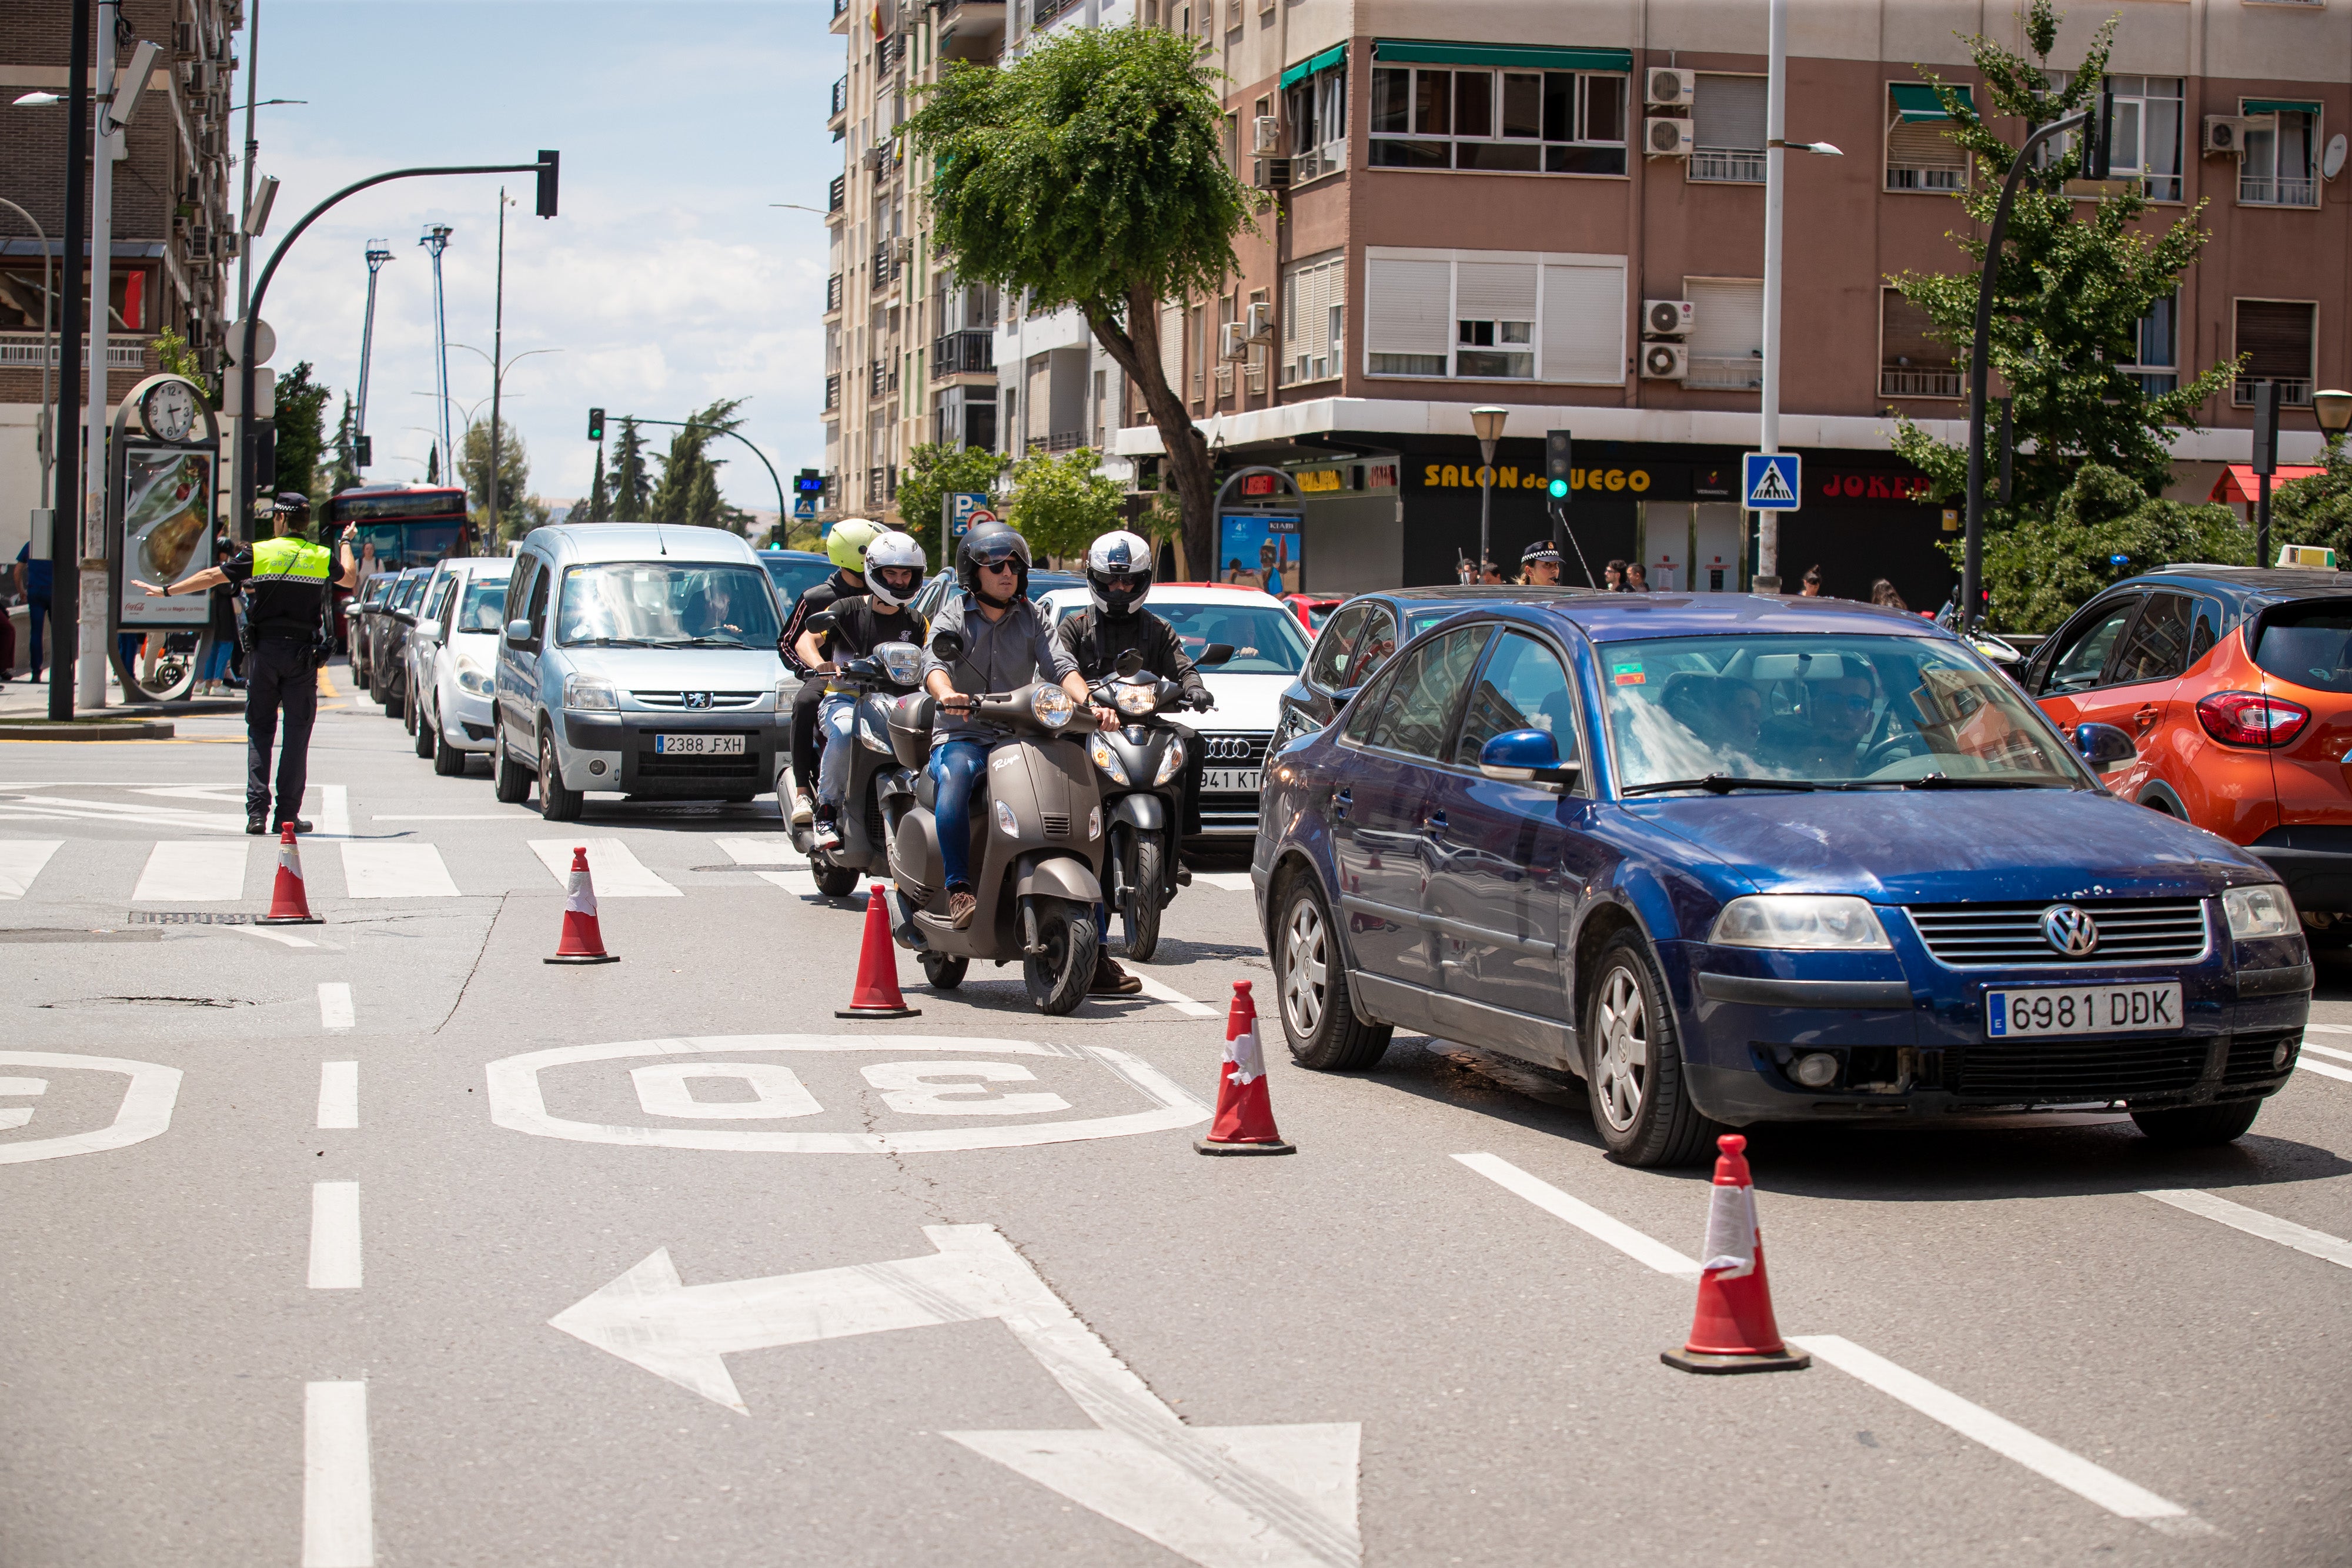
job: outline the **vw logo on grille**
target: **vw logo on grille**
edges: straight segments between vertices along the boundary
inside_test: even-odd
[[[1208,737],[1204,741],[1204,753],[1207,759],[1213,761],[1247,761],[1253,750],[1252,743],[1247,737]]]
[[[713,703],[713,694],[707,691],[689,691],[682,693],[682,706],[688,709],[707,709],[711,707]]]
[[[2095,922],[2088,913],[2073,904],[2058,904],[2045,910],[2040,917],[2041,929],[2048,945],[2059,953],[2076,957],[2089,956],[2098,945],[2099,934]]]

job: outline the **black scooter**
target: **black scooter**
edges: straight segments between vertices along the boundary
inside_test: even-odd
[[[1104,879],[1106,905],[1123,918],[1127,956],[1147,963],[1157,949],[1161,912],[1190,877],[1177,855],[1191,731],[1162,716],[1196,707],[1179,683],[1143,674],[1140,654],[1131,651],[1119,657],[1117,674],[1093,687],[1093,701],[1118,712],[1125,722],[1118,729],[1099,731],[1087,741],[1089,758],[1101,776],[1108,840]],[[1206,648],[1195,667],[1220,666],[1234,655],[1231,644],[1217,643]]]
[[[835,817],[840,847],[830,850],[815,848],[814,823],[791,829],[793,844],[808,857],[820,891],[828,897],[840,898],[855,892],[861,873],[887,877],[889,845],[898,819],[914,800],[914,775],[895,754],[889,727],[901,699],[919,690],[920,650],[910,643],[886,643],[864,657],[845,661],[831,676],[812,676],[855,691],[856,707],[849,737],[843,743],[855,746],[843,802]],[[812,615],[807,626],[821,636],[834,628],[829,611]],[[821,730],[818,736],[819,758],[827,741]]]

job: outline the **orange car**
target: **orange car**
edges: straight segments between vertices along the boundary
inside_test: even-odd
[[[2309,936],[2326,945],[2352,945],[2352,571],[2189,565],[2126,580],[2092,600],[2034,653],[2021,678],[2027,690],[2064,729],[2087,722],[2113,726],[2133,740],[2137,757],[2103,775],[2109,790],[2213,831],[2271,863],[2290,889]]]

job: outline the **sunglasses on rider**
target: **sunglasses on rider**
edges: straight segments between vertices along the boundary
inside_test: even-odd
[[[979,563],[980,570],[992,572],[1002,572],[1017,575],[1017,563],[1008,556],[1004,559],[993,560],[984,560]]]

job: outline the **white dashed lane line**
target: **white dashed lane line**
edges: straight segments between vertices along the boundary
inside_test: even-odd
[[[321,1062],[316,1124],[320,1129],[355,1130],[358,1125],[358,1062],[354,1061],[330,1061]]]
[[[324,1181],[314,1183],[308,1283],[312,1290],[359,1289],[362,1282],[359,1183],[352,1181]]]
[[[2199,1189],[2143,1190],[2142,1196],[2351,1270],[2352,1242],[2310,1228]]]
[[[320,982],[317,988],[321,1027],[330,1030],[346,1030],[355,1026],[354,1006],[350,984],[341,982]]]
[[[438,849],[431,844],[418,844],[346,841],[340,845],[349,898],[420,898],[460,896]]]
[[[365,1383],[358,1381],[317,1381],[305,1385],[302,1568],[373,1568],[372,1490]]]
[[[1194,871],[1192,874],[1192,883],[1230,892],[1250,894],[1255,890],[1248,873],[1217,873]]]
[[[1143,995],[1168,1006],[1182,1017],[1213,1020],[1223,1016],[1217,1009],[1194,999],[1158,977],[1140,965],[1130,961],[1124,964],[1124,967],[1139,980]]]

